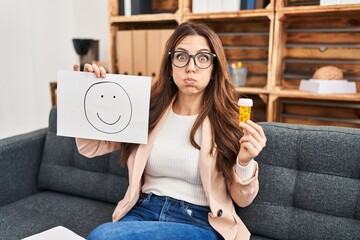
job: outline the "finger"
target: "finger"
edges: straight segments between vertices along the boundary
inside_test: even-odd
[[[250,120],[248,120],[247,123],[255,129],[256,129],[256,130],[260,135],[261,137],[265,139],[266,142],[266,137],[262,127],[254,122]]]
[[[102,78],[105,78],[106,76],[106,69],[102,66],[99,67],[100,71],[100,74]]]
[[[94,70],[91,64],[86,63],[84,66],[84,71],[87,72],[94,72]]]
[[[260,135],[256,130],[251,127],[243,130],[244,134],[244,136],[247,136],[250,140],[250,137],[255,140],[255,141],[260,143],[262,147],[264,147],[266,143],[266,139],[265,139],[262,137]]]
[[[74,64],[73,66],[73,70],[76,71],[80,71],[80,65],[78,64]]]
[[[256,157],[259,153],[260,152],[256,150],[250,142],[244,142],[242,145],[241,149],[238,156],[239,161],[243,162],[247,162]]]
[[[252,135],[258,142],[262,143],[263,147],[264,145],[265,147],[266,139],[265,135],[261,127],[255,123],[249,120],[248,119],[247,123],[241,123],[240,125],[243,129],[244,135]]]
[[[253,144],[251,142],[247,142],[247,141],[242,143],[242,147],[244,147],[246,149],[247,153],[251,159],[257,157],[260,152],[259,150],[255,148]]]
[[[93,70],[94,68],[94,72],[96,76],[96,77],[100,77],[101,76],[100,73],[101,75],[99,67],[97,64],[92,64]]]
[[[244,142],[248,142],[252,144],[252,145],[256,150],[260,152],[263,148],[264,146],[262,142],[257,141],[257,139],[256,139],[252,136],[251,135],[247,135],[247,136],[242,137],[239,142],[241,143],[239,144],[243,144]]]

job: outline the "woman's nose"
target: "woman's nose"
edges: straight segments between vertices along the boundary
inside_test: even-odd
[[[191,55],[189,63],[187,64],[186,69],[187,72],[192,71],[196,71],[195,58],[192,56]]]

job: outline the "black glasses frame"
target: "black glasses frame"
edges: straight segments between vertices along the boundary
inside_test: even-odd
[[[193,55],[188,53],[184,51],[172,51],[168,53],[169,56],[172,64],[176,67],[178,68],[182,68],[186,67],[189,63],[192,57],[195,65],[196,66],[201,69],[206,69],[210,67],[213,63],[215,58],[216,58],[216,54],[209,52],[199,52]],[[207,67],[203,68],[198,66],[196,63],[195,57],[200,54],[204,54],[205,53],[210,55],[212,59],[211,63]],[[189,56],[188,60],[184,66],[178,66],[173,63],[173,57],[175,53],[179,53],[178,52],[184,53],[188,55]]]

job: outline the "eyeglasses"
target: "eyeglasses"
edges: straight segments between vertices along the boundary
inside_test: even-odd
[[[169,56],[171,57],[171,61],[173,65],[179,68],[182,68],[189,64],[191,58],[193,58],[194,62],[194,63],[197,67],[201,69],[205,69],[209,68],[212,64],[214,59],[216,56],[215,54],[207,52],[200,52],[194,55],[191,55],[184,51],[172,51],[174,52],[169,52]]]

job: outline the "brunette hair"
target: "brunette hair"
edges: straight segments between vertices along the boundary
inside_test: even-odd
[[[203,36],[206,40],[212,52],[216,54],[214,61],[213,71],[211,79],[205,90],[203,98],[203,106],[192,128],[190,135],[191,144],[198,149],[200,149],[199,144],[195,142],[194,137],[196,131],[207,116],[210,121],[212,133],[212,144],[211,149],[216,148],[216,166],[218,170],[222,172],[226,180],[230,183],[233,179],[232,168],[236,162],[237,155],[240,148],[239,140],[243,134],[238,125],[238,117],[237,94],[234,86],[231,80],[223,47],[221,41],[214,31],[204,24],[198,24],[186,22],[179,25],[167,41],[163,55],[159,78],[153,85],[151,90],[149,120],[149,133],[152,131],[177,93],[178,90],[176,85],[170,81],[172,69],[169,53],[186,37],[190,35],[196,35]],[[122,143],[121,163],[126,164],[128,157],[138,146],[137,144]]]

